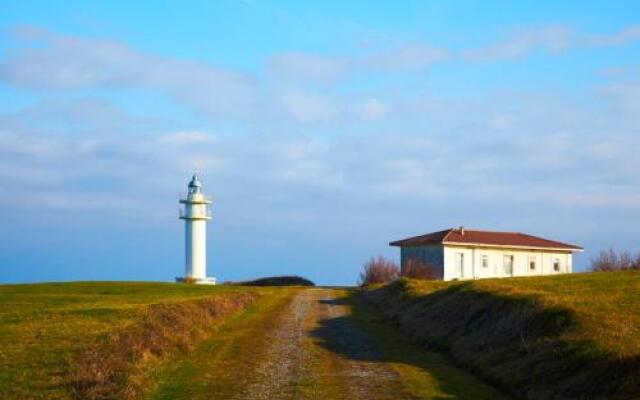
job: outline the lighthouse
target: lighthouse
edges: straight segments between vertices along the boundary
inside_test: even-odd
[[[202,191],[202,184],[197,175],[195,173],[188,185],[187,197],[180,199],[180,203],[184,205],[184,209],[180,209],[180,219],[185,220],[185,273],[184,277],[175,278],[180,282],[187,282],[199,284],[215,284],[216,280],[212,277],[207,277],[206,272],[206,224],[212,217],[211,212],[209,208],[212,202],[209,198],[204,195]]]

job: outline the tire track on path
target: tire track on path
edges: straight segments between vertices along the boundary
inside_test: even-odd
[[[296,391],[296,384],[299,379],[303,355],[301,348],[301,341],[305,335],[303,320],[309,313],[312,299],[307,294],[308,290],[304,290],[295,297],[285,312],[278,316],[278,321],[275,328],[268,333],[267,347],[265,360],[256,369],[250,372],[250,376],[246,376],[247,381],[242,391],[233,399],[242,400],[284,399],[294,398]]]
[[[253,371],[244,388],[234,399],[258,400],[267,399],[365,399],[376,400],[410,398],[402,394],[401,377],[391,368],[381,362],[379,352],[365,334],[348,317],[350,309],[341,298],[342,292],[328,289],[307,289],[296,295],[286,312],[282,313],[273,331],[267,333],[269,346],[264,361]]]

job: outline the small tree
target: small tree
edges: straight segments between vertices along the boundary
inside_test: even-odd
[[[400,273],[398,265],[393,261],[388,259],[380,255],[379,256],[372,258],[364,264],[360,275],[359,286],[366,286],[370,285],[390,282],[398,278]]]
[[[619,268],[625,270],[629,269],[633,269],[634,265],[634,260],[630,252],[626,251],[625,251],[620,254],[619,261]]]
[[[596,257],[592,257],[591,262],[591,270],[596,271],[608,271],[631,270],[640,270],[640,252],[635,258],[627,251],[618,254],[612,247],[611,249],[601,251]]]
[[[439,279],[440,277],[437,271],[437,269],[429,265],[423,263],[418,260],[410,258],[405,263],[400,274],[404,277],[416,279],[431,280]]]
[[[596,271],[612,271],[617,268],[618,262],[618,256],[616,252],[611,248],[608,250],[604,250],[600,251],[598,255],[591,258],[591,270]]]

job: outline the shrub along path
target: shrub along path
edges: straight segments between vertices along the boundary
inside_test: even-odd
[[[312,288],[308,289],[282,289],[256,303],[248,310],[223,325],[215,336],[205,341],[187,358],[164,369],[157,377],[155,390],[146,396],[150,399],[373,399],[505,399],[503,395],[471,375],[454,367],[440,356],[416,347],[378,318],[378,314],[349,290]]]

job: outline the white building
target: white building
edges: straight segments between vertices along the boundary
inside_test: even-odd
[[[180,203],[185,205],[184,209],[180,209],[180,219],[185,220],[185,273],[184,277],[175,278],[180,282],[190,282],[200,284],[215,284],[215,278],[207,277],[206,269],[207,265],[206,256],[207,251],[206,240],[206,223],[213,217],[209,208],[212,201],[202,193],[202,184],[196,175],[194,175],[188,185],[188,192],[185,198],[180,199]]]
[[[398,246],[401,250],[401,269],[404,270],[410,259],[435,269],[439,277],[446,281],[452,280],[548,275],[571,273],[573,268],[572,253],[584,251],[581,247],[520,233],[508,232],[492,232],[467,229],[460,227],[391,242],[390,246]]]

